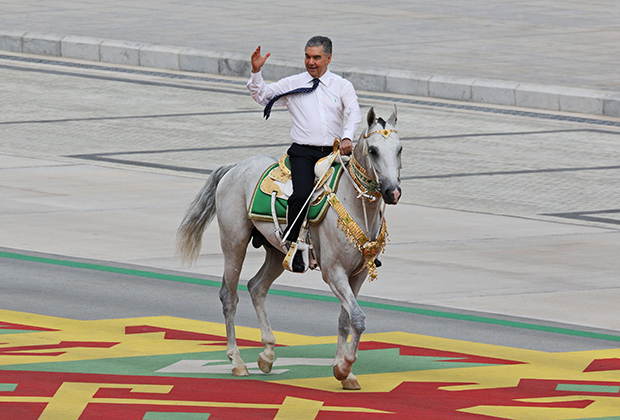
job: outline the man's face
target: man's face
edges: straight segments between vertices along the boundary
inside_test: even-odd
[[[309,74],[314,78],[319,78],[328,70],[328,65],[331,61],[331,53],[328,57],[325,54],[322,46],[317,46],[313,47],[307,47],[305,51],[305,66]]]

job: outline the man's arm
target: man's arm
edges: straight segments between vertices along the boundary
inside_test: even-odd
[[[347,120],[347,122],[343,130],[343,138],[340,145],[340,152],[343,156],[352,153],[353,147],[351,138],[354,137],[361,120],[361,114],[356,94],[352,84],[348,83],[344,90],[342,99],[345,109],[345,113]]]
[[[251,59],[252,69],[252,73],[257,73],[259,72],[266,61],[271,54],[272,53],[268,53],[264,56],[265,57],[261,56],[261,46],[258,46],[254,53],[252,54]]]
[[[261,69],[267,59],[272,54],[268,53],[264,56],[261,56],[261,48],[259,45],[251,56],[252,73],[250,79],[247,84],[247,88],[249,89],[251,96],[257,103],[264,106],[268,101],[268,99],[274,96],[274,92],[269,89],[262,78]]]
[[[251,56],[252,73],[248,82],[247,81],[247,86],[253,99],[262,106],[265,106],[270,99],[279,94],[293,89],[290,85],[289,78],[285,78],[273,83],[266,84],[262,76],[261,69],[267,59],[271,55],[269,53],[262,57],[260,52],[261,48],[260,45]],[[273,106],[283,106],[288,102],[288,98],[284,97],[277,101]]]

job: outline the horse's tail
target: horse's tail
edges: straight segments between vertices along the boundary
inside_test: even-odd
[[[207,180],[194,200],[189,206],[186,212],[183,220],[177,231],[177,256],[180,256],[184,262],[193,263],[198,257],[201,247],[201,242],[203,234],[205,230],[214,218],[216,211],[216,204],[215,195],[218,184],[224,175],[233,168],[237,164],[228,164],[220,167],[213,172]]]

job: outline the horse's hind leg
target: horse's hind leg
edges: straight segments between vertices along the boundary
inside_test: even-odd
[[[269,322],[265,307],[265,302],[268,291],[273,282],[283,271],[282,261],[285,255],[272,248],[266,248],[266,256],[265,261],[260,269],[254,277],[248,282],[248,289],[254,305],[261,330],[262,340],[264,350],[259,356],[258,365],[262,372],[267,373],[271,372],[275,356],[274,352],[275,338]]]
[[[240,356],[236,341],[235,327],[234,320],[239,299],[237,291],[239,279],[248,244],[250,239],[251,223],[248,219],[246,226],[240,226],[237,223],[234,228],[228,228],[220,220],[220,226],[221,244],[225,262],[224,273],[220,295],[225,319],[227,339],[227,355],[233,366],[232,371],[233,375],[238,376],[248,376],[249,373],[245,364]]]
[[[224,276],[219,295],[222,303],[224,316],[225,318],[227,342],[227,356],[232,363],[232,372],[234,376],[248,376],[249,373],[245,364],[241,358],[236,342],[236,338],[234,320],[239,299],[237,293],[236,287],[232,288],[225,274]]]

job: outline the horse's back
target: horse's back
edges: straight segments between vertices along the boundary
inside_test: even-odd
[[[246,212],[251,200],[256,185],[261,176],[268,167],[277,161],[274,157],[261,155],[248,158],[238,163],[226,173],[217,186],[216,199],[219,209],[225,211],[242,204]]]

